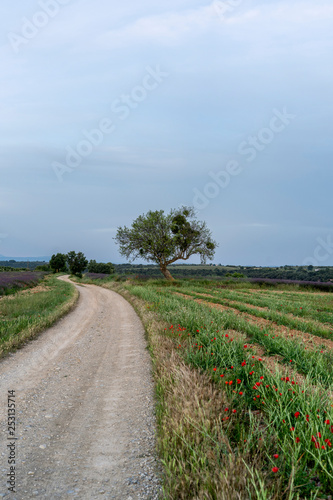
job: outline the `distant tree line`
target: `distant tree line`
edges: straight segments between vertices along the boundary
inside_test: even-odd
[[[2,268],[6,267],[8,271],[11,270],[18,270],[22,269],[27,270],[36,270],[37,267],[43,266],[47,266],[48,264],[44,261],[20,261],[10,260],[8,261],[0,261],[0,268]]]
[[[263,267],[263,268],[240,266],[235,266],[197,265],[184,263],[180,265],[174,265],[170,266],[172,273],[175,278],[205,278],[209,279],[238,278],[242,277],[293,280],[320,282],[328,282],[333,280],[333,267],[325,267],[315,268],[312,266],[286,266],[275,268]],[[160,269],[158,265],[154,264],[141,264],[133,265],[129,263],[115,265],[110,263],[100,263],[95,260],[88,261],[80,251],[77,255],[74,251],[76,258],[71,259],[71,268],[68,261],[68,254],[57,254],[52,256],[50,263],[40,262],[29,262],[29,270],[49,272],[70,272],[74,274],[86,272],[105,274],[132,275],[149,278],[156,278],[160,277]],[[12,260],[0,262],[0,271],[27,270],[27,262],[17,262]]]
[[[71,274],[82,278],[82,272],[87,271],[92,273],[109,274],[114,274],[114,268],[113,264],[109,263],[99,263],[94,260],[88,261],[82,252],[71,251],[66,254],[59,253],[52,255],[49,263],[50,269],[53,273],[62,272],[66,272],[70,271]]]
[[[316,281],[327,282],[333,280],[333,267],[323,267],[316,271],[305,267],[296,267],[288,266],[281,268],[260,268],[239,266],[232,272],[227,268],[216,266],[204,266],[200,265],[196,266],[192,264],[191,266],[170,266],[172,270],[172,275],[176,278],[191,278],[226,278],[230,277],[235,278],[262,278],[292,280],[309,281],[318,282]],[[122,264],[120,265],[115,265],[115,272],[118,274],[138,275],[144,277],[160,277],[159,265],[140,265]]]

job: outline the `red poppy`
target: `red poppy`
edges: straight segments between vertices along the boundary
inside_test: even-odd
[[[273,467],[272,470],[272,472],[277,473],[279,469],[277,468],[279,467]]]
[[[279,456],[278,454],[274,454],[273,457],[277,459]]]

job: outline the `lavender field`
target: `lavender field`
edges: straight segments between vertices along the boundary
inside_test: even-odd
[[[11,290],[19,289],[22,288],[31,287],[35,285],[43,278],[44,274],[43,272],[32,272],[28,271],[24,272],[11,272],[0,272],[0,295],[6,294]]]
[[[89,273],[85,273],[85,278],[92,279],[90,280],[100,279],[104,279],[112,275],[108,274],[96,273],[91,273],[87,272]]]
[[[273,285],[283,284],[288,285],[297,285],[301,287],[308,287],[332,291],[333,289],[333,282],[308,281],[302,280],[293,280],[281,279],[259,278],[248,278],[245,280],[239,280],[242,281],[248,281],[252,283],[260,284]]]

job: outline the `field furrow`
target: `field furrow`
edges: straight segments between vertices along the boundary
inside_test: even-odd
[[[305,332],[280,325],[275,322],[254,315],[249,313],[240,311],[232,305],[224,305],[204,299],[214,298],[207,294],[197,294],[195,295],[204,297],[203,299],[194,297],[193,295],[189,295],[185,293],[174,292],[177,296],[177,294],[186,298],[191,298],[198,303],[203,303],[222,311],[231,311],[236,315],[245,319],[251,323],[269,329],[278,335],[282,335],[288,338],[300,339],[305,345],[305,349],[319,350],[328,349],[333,350],[333,340],[326,339],[313,334],[309,334]]]

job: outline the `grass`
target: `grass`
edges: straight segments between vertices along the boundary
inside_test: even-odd
[[[294,316],[294,314],[301,315],[304,306],[305,316],[314,317],[314,306],[310,304],[305,305],[305,301],[301,302],[303,305],[302,309],[297,304],[294,304],[294,297],[289,297],[288,301],[281,302],[281,297],[277,306],[276,302],[279,297],[275,298],[274,309],[263,310],[250,307],[248,304],[259,307],[267,307],[268,302],[248,298],[232,292],[224,291],[219,293],[220,297],[216,297],[214,293],[209,299],[210,302],[227,306],[233,309],[275,322],[277,325],[281,325],[320,337],[333,339],[333,327],[332,313],[328,312],[325,316],[325,321],[332,323],[332,325],[323,323],[318,319],[315,321],[309,319],[305,320]],[[178,291],[197,298],[203,298],[200,294],[207,294],[208,289],[195,287],[191,290],[180,288]],[[328,308],[333,306],[333,299],[330,294],[330,305],[324,307]]]
[[[57,279],[54,275],[45,277],[41,287],[33,288],[24,292],[18,292],[13,295],[0,299],[0,357],[11,351],[18,348],[28,340],[33,338],[39,333],[53,324],[61,317],[71,310],[78,298],[78,293],[73,285]]]
[[[310,293],[292,293],[284,292],[282,300],[280,294],[272,293],[250,294],[252,295],[247,297],[246,303],[261,307],[265,307],[272,311],[274,310],[278,312],[282,311],[286,314],[292,314],[302,318],[310,318],[323,323],[333,324],[333,317],[332,304],[333,298],[331,294],[322,295]],[[228,298],[232,300],[240,301],[244,301],[244,293],[226,290],[217,290],[212,289],[213,294],[218,297]]]
[[[276,354],[282,356],[281,362],[296,369],[301,373],[316,380],[320,380],[325,387],[329,387],[333,382],[333,353],[329,350],[325,352],[326,347],[322,346],[321,350],[315,351],[307,349],[302,341],[296,339],[290,340],[281,335],[277,335],[272,327],[268,328],[263,328],[258,325],[249,322],[245,319],[234,314],[232,310],[225,313],[215,313],[215,317],[219,319],[221,327],[225,330],[233,330],[245,333],[248,340],[255,342],[264,348],[266,355],[272,355]],[[177,297],[179,304],[184,304],[184,299],[181,297]],[[196,306],[190,304],[186,307],[196,310]],[[209,307],[207,303],[200,306],[204,308]],[[209,313],[212,318],[213,313]]]
[[[164,497],[168,499],[208,499],[237,500],[241,499],[310,500],[327,498],[333,492],[333,456],[332,361],[331,352],[306,352],[300,343],[274,336],[274,321],[268,329],[261,329],[235,314],[232,308],[222,311],[194,300],[198,283],[184,281],[171,284],[157,280],[142,284],[133,282],[121,283],[110,281],[101,285],[119,292],[132,303],[141,317],[146,329],[149,346],[153,361],[157,400],[158,445],[165,472]],[[267,355],[278,352],[283,357],[274,369],[247,347],[246,338],[254,340],[265,348]],[[310,292],[315,304],[326,301],[328,296]],[[195,295],[187,299],[174,294],[175,290]],[[212,282],[201,284],[206,290],[213,289]],[[245,292],[242,300],[252,299],[252,292],[249,296]],[[292,289],[296,302],[302,298]],[[244,291],[250,291],[246,285]],[[290,293],[287,288],[283,293]],[[293,361],[290,367],[289,358]]]

